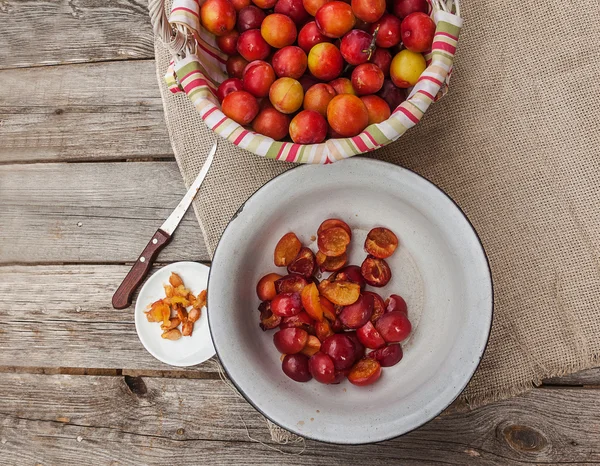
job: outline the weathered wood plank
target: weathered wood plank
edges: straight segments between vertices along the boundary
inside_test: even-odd
[[[8,68],[112,60],[122,60],[154,57],[153,37],[148,14],[147,0],[58,0],[54,1],[32,0],[5,0],[0,3],[0,21],[2,25],[2,34],[0,34],[0,49],[1,53],[0,68]]]
[[[43,368],[43,372],[52,373],[53,368],[66,368],[72,374],[77,367],[88,373],[87,369],[122,369],[144,374],[176,376],[182,372],[193,372],[190,377],[204,377],[197,372],[215,372],[209,364],[187,370],[173,368],[154,359],[144,348],[137,337],[132,307],[118,312],[111,307],[111,297],[130,267],[122,265],[69,265],[65,266],[10,266],[0,267],[0,311],[3,316],[3,324],[0,330],[0,367],[0,372],[30,368]],[[169,371],[164,373],[150,371]]]
[[[164,119],[163,109],[155,73],[154,60],[141,60],[53,67],[5,70],[0,73],[0,162],[67,161],[86,161],[99,160],[173,157]]]
[[[151,236],[167,217],[184,195],[185,188],[175,161],[161,162],[63,164],[29,164],[0,166],[0,239],[0,263],[46,263],[50,262],[109,263],[135,261]],[[207,260],[208,258],[198,223],[190,209],[180,225],[172,241],[159,256],[161,261],[194,260]]]
[[[0,412],[0,463],[5,464],[23,463],[62,464],[224,464],[306,464],[325,465],[440,464],[499,465],[533,463],[600,463],[598,409],[600,390],[555,389],[537,389],[526,395],[487,406],[468,413],[442,415],[420,429],[403,437],[376,445],[338,446],[309,441],[302,456],[283,455],[248,439],[248,435],[273,446],[265,423],[259,414],[218,380],[201,380],[14,374],[0,377],[0,390],[4,394]],[[280,447],[290,453],[299,453],[298,445]]]

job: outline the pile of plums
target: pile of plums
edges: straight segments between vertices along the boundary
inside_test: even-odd
[[[273,338],[275,346],[282,355],[282,369],[287,376],[298,382],[306,382],[313,379],[325,384],[340,383],[346,376],[352,384],[360,386],[369,385],[380,379],[383,367],[393,366],[402,359],[403,353],[400,343],[407,339],[412,329],[405,300],[401,296],[393,294],[385,301],[379,294],[365,289],[367,284],[374,287],[384,287],[391,278],[391,271],[385,259],[392,255],[398,246],[398,240],[395,234],[387,228],[374,228],[368,234],[364,244],[367,255],[361,266],[347,264],[347,249],[352,239],[352,231],[346,223],[338,219],[328,219],[321,224],[317,232],[317,253],[302,245],[297,236],[291,232],[284,235],[275,246],[274,265],[287,268],[288,275],[270,273],[262,277],[257,284],[257,294],[260,300],[260,326],[264,331],[278,329]],[[314,276],[319,271],[332,273],[329,277],[320,281]]]
[[[217,93],[223,113],[238,123],[275,140],[290,138],[296,143],[304,144],[319,143],[328,138],[354,137],[369,125],[387,120],[392,112],[406,97],[405,89],[415,85],[426,65],[423,53],[431,49],[436,25],[428,15],[429,3],[425,0],[239,0],[207,0],[201,6],[201,20],[204,28],[215,35],[218,47],[229,56],[226,63],[228,77],[218,88]]]

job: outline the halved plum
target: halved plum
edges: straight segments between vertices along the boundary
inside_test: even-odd
[[[315,322],[315,333],[318,339],[322,342],[326,340],[329,337],[334,334],[331,325],[326,319],[321,322]]]
[[[341,371],[336,370],[335,373],[335,379],[333,383],[331,384],[338,384],[340,383],[346,378],[350,371],[350,369],[345,369],[347,370]]]
[[[412,326],[409,320],[405,314],[399,311],[392,311],[384,314],[375,324],[376,328],[387,343],[403,342],[409,335],[412,329]]]
[[[382,372],[380,363],[374,359],[368,358],[363,358],[353,366],[348,376],[348,380],[353,384],[359,386],[364,386],[369,385],[377,381],[380,377]]]
[[[390,344],[386,346],[378,349],[369,353],[366,357],[374,359],[378,361],[382,367],[390,367],[396,364],[401,360],[403,356],[403,352],[400,344]]]
[[[320,296],[319,298],[324,317],[330,321],[334,321],[336,318],[336,313],[335,306],[328,299],[323,296]]]
[[[337,318],[331,323],[331,327],[334,332],[336,333],[340,333],[344,331],[344,326],[339,317],[335,317]]]
[[[277,327],[281,324],[282,320],[281,316],[274,314],[271,309],[271,303],[268,301],[264,301],[259,305],[260,317],[260,322],[259,327],[264,331],[273,329]]]
[[[308,334],[305,330],[298,328],[286,328],[280,330],[273,335],[273,340],[276,347],[281,353],[288,354],[293,354],[298,353],[305,347],[308,340]]]
[[[386,228],[378,227],[379,228],[374,228],[369,232],[365,241],[364,247],[367,253],[375,257],[382,259],[390,257],[396,249],[398,245],[398,238],[392,231]]]
[[[324,230],[318,234],[317,243],[319,250],[323,255],[336,257],[345,253],[348,245],[350,242],[350,236],[344,228],[340,227],[335,227]]]
[[[313,379],[308,366],[309,358],[303,354],[288,354],[283,358],[282,365],[282,369],[285,374],[293,380],[299,382],[307,382]]]
[[[364,294],[359,296],[356,302],[343,308],[339,315],[339,318],[345,328],[352,329],[358,329],[367,323],[371,317],[373,311],[374,301],[373,296]]]
[[[361,271],[361,267],[354,265],[349,265],[338,271],[335,277],[334,281],[347,281],[359,284],[361,289],[364,290],[366,283]]]
[[[355,283],[343,281],[330,282],[327,278],[319,284],[319,292],[332,303],[342,306],[347,306],[356,302],[360,295],[360,286]]]
[[[286,234],[280,239],[275,248],[274,255],[274,264],[277,266],[288,266],[298,255],[302,247],[302,244],[294,233],[291,232]]]
[[[358,329],[356,333],[358,338],[362,344],[366,347],[370,349],[378,349],[385,346],[386,342],[381,335],[377,330],[371,321],[369,321]]]
[[[306,247],[302,247],[299,252],[295,259],[288,265],[287,269],[290,274],[293,273],[301,275],[309,279],[313,274],[316,267],[315,262],[315,255],[310,249]]]
[[[336,370],[344,370],[349,368],[355,363],[355,347],[351,339],[344,334],[340,333],[341,334],[335,334],[326,339],[321,346],[321,351],[329,356],[333,362]]]
[[[271,302],[271,309],[273,313],[277,315],[282,317],[286,317],[293,316],[301,312],[302,308],[301,298],[299,293],[295,292],[293,293],[283,293],[276,295],[274,299]]]
[[[333,384],[336,380],[335,368],[332,358],[320,351],[311,356],[308,363],[309,370],[312,376],[319,382],[325,384]]]
[[[303,276],[295,274],[289,274],[279,279],[274,282],[276,293],[292,293],[294,292],[301,293],[304,288],[308,283],[308,282]]]
[[[273,299],[277,293],[275,287],[275,281],[281,278],[281,275],[274,273],[269,273],[261,278],[258,283],[256,289],[258,297],[263,301],[269,301]]]
[[[334,257],[325,255],[319,250],[316,255],[316,264],[320,267],[321,271],[326,271],[333,272],[339,270],[346,265],[348,257],[346,252],[345,252],[339,256]]]
[[[289,328],[301,328],[311,334],[315,334],[315,322],[313,318],[307,313],[304,311],[302,311],[297,314],[292,316],[284,317],[281,319],[280,329]]]
[[[383,259],[376,258],[371,256],[368,256],[363,262],[361,266],[361,272],[363,277],[368,284],[375,287],[383,287],[391,280],[391,271],[387,262]]]
[[[307,342],[305,346],[301,351],[301,353],[309,357],[313,355],[320,350],[321,346],[321,342],[317,337],[313,335],[309,335]]]
[[[340,227],[344,229],[348,234],[351,238],[352,233],[350,228],[347,223],[339,219],[328,219],[321,223],[317,231],[317,235],[328,229],[335,227]]]
[[[361,359],[365,356],[366,349],[359,339],[355,330],[350,332],[346,332],[344,333],[347,337],[351,339],[355,347],[354,359],[357,361]]]
[[[323,310],[321,307],[319,292],[317,286],[313,282],[305,286],[301,293],[301,298],[302,304],[306,312],[314,319],[318,321],[322,321],[324,317],[323,316]]]
[[[363,291],[363,295],[369,295],[373,296],[374,302],[373,312],[370,320],[374,323],[385,313],[386,307],[385,303],[382,297],[378,294],[373,292],[367,291]]]
[[[392,294],[385,302],[385,312],[389,312],[398,311],[403,313],[408,316],[407,302],[399,295]]]

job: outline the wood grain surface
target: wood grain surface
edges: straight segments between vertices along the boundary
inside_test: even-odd
[[[600,462],[600,452],[597,448],[600,426],[597,421],[597,407],[600,403],[600,392],[594,390],[560,389],[536,389],[526,395],[484,407],[472,412],[442,415],[413,433],[390,441],[365,446],[339,446],[307,441],[303,453],[300,445],[277,446],[272,443],[266,424],[256,411],[237,397],[219,380],[197,380],[132,377],[8,374],[0,378],[0,389],[5,395],[0,406],[1,445],[0,462],[5,464],[13,462],[51,464],[257,464],[289,465],[296,464],[334,465],[441,464],[492,465],[577,463],[591,464]],[[304,422],[318,422],[318,413],[308,414]],[[286,452],[282,454],[268,447],[276,447]],[[33,444],[43,447],[37,450],[29,448]]]
[[[156,79],[154,60],[140,60],[61,66],[0,70],[0,115],[1,127],[0,162],[76,161],[172,159],[173,155],[164,121],[163,108]],[[0,42],[7,37],[0,34]]]
[[[0,166],[0,237],[11,239],[0,244],[0,263],[54,263],[58,262],[99,263],[134,262],[154,233],[180,201],[186,190],[175,161],[135,163],[27,164]],[[159,257],[158,261],[209,260],[199,226],[190,208],[170,243]]]
[[[274,445],[263,418],[224,384],[212,364],[182,370],[163,365],[146,353],[136,336],[132,308],[116,312],[109,303],[113,293],[149,239],[186,192],[168,140],[154,68],[152,34],[145,0],[4,0],[0,4],[0,293],[0,464],[122,465],[156,464],[275,465],[310,464],[320,465],[457,464],[473,465],[600,464],[600,368],[550,380],[527,394],[472,411],[457,404],[427,425],[399,439],[368,446],[335,446],[307,440],[304,452],[301,445]],[[169,246],[159,255],[159,262],[208,259],[196,219],[189,211]]]
[[[0,34],[0,49],[1,53],[0,68],[8,68],[80,63],[115,60],[134,60],[154,57],[152,31],[149,19],[146,0],[3,0],[0,4],[0,21],[2,25],[2,34]]]

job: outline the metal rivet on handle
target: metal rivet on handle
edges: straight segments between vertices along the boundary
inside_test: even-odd
[[[141,256],[143,257],[139,257],[141,258],[139,259],[141,263],[145,262],[146,258],[145,260],[145,257]]]
[[[152,241],[153,244],[157,244],[158,241],[155,237]]]

